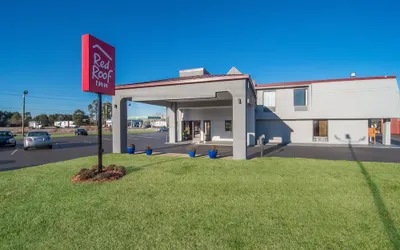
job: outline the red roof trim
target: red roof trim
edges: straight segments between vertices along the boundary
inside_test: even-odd
[[[116,90],[127,89],[141,88],[152,87],[166,86],[177,85],[190,84],[208,82],[214,82],[218,81],[233,80],[248,79],[251,77],[247,74],[242,74],[244,75],[230,75],[214,76],[210,75],[210,77],[199,78],[185,79],[174,78],[172,79],[161,80],[149,82],[130,84],[116,86]]]
[[[317,80],[304,81],[292,82],[275,83],[269,84],[258,84],[256,85],[256,89],[260,89],[276,87],[282,87],[297,86],[301,86],[319,83],[334,82],[354,81],[365,80],[369,80],[390,79],[396,79],[396,76],[378,76],[376,77],[366,77],[346,78],[333,79]]]

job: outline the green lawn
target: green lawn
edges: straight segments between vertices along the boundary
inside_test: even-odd
[[[128,175],[116,182],[97,184],[72,184],[70,179],[81,167],[89,167],[96,162],[96,157],[92,157],[0,173],[0,248],[28,249],[228,249],[400,249],[400,164],[366,163],[297,159],[267,158],[248,161],[214,160],[203,158],[195,159],[159,156],[148,157],[141,155],[105,155],[105,164],[116,163],[127,167]]]

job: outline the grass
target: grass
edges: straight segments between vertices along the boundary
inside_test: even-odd
[[[229,249],[399,249],[400,209],[400,166],[396,164],[273,158],[258,159],[247,161],[213,160],[202,158],[194,159],[175,157],[132,155],[105,155],[105,164],[115,163],[127,167],[128,174],[119,181],[99,184],[72,184],[70,179],[80,168],[89,167],[96,162],[96,156],[7,172],[0,172],[0,248],[29,249]]]

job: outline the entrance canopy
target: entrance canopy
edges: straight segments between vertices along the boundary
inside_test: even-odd
[[[211,129],[210,133],[222,131],[222,117],[225,123],[232,123],[232,130],[224,129],[225,136],[231,133],[233,144],[233,159],[246,159],[247,151],[247,147],[250,141],[254,141],[255,123],[254,114],[255,106],[255,90],[254,85],[249,75],[243,74],[211,75],[202,68],[202,74],[185,76],[181,73],[181,77],[155,81],[122,85],[116,87],[116,92],[113,98],[113,153],[125,153],[127,146],[127,108],[126,101],[132,101],[167,107],[168,114],[169,134],[169,142],[174,143],[182,140],[182,122],[191,114],[194,119],[199,122],[200,130],[204,131],[204,122],[210,121]],[[247,117],[253,117],[252,122]],[[228,109],[228,111],[220,111],[223,109]],[[253,136],[248,136],[249,132]]]

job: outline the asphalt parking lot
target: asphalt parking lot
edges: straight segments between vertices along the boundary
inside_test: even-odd
[[[39,165],[82,157],[97,155],[97,136],[78,136],[74,137],[52,138],[53,149],[30,149],[26,151],[23,150],[23,141],[17,141],[17,148],[5,147],[0,148],[0,171],[10,170]],[[153,132],[152,133],[138,134],[128,134],[128,143],[135,143],[137,151],[143,151],[147,145],[151,146],[155,150],[161,150],[166,147],[175,145],[165,144],[167,132]],[[112,152],[112,135],[103,135],[103,148],[105,154]]]
[[[53,149],[32,149],[24,152],[22,141],[19,141],[16,148],[0,148],[0,171],[4,171],[68,160],[81,157],[91,156],[97,154],[97,136],[80,136],[76,137],[53,138]],[[327,146],[297,146],[272,145],[264,147],[263,157],[290,157],[335,160],[363,161],[384,162],[400,162],[400,147],[394,148],[354,147],[350,148],[346,146],[337,147]],[[189,145],[175,144],[165,144],[167,132],[153,132],[142,134],[128,134],[128,143],[134,143],[136,146],[136,151],[144,151],[147,145],[151,146],[155,152],[187,154]],[[105,154],[112,152],[112,135],[105,135],[103,138],[103,146]],[[228,157],[232,156],[232,147],[226,146],[218,146],[218,151],[219,157]],[[253,158],[260,157],[261,148],[257,147],[248,148],[248,158]],[[211,145],[193,145],[189,147],[196,147],[197,153],[203,155],[207,155],[207,150],[211,148]],[[398,140],[400,143],[400,136]]]

